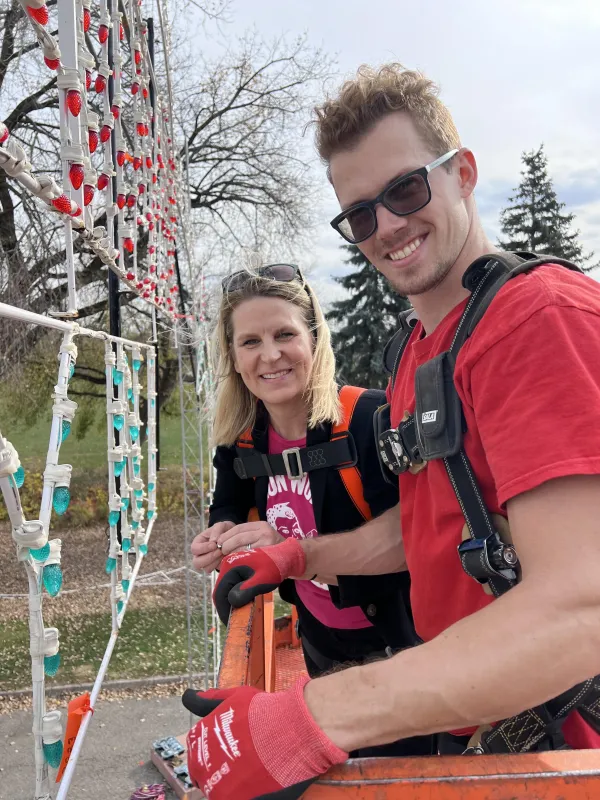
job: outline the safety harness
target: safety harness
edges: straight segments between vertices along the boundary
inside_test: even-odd
[[[472,263],[463,276],[463,285],[471,294],[457,327],[450,348],[418,367],[415,376],[415,413],[405,415],[398,428],[391,428],[389,404],[380,408],[375,416],[375,428],[382,471],[387,480],[406,471],[416,473],[425,468],[430,460],[442,459],[465,520],[462,539],[458,553],[464,571],[481,585],[486,592],[498,597],[516,585],[520,579],[519,559],[511,539],[506,517],[490,513],[486,507],[479,484],[463,446],[463,439],[466,427],[461,401],[454,384],[454,369],[459,350],[472,334],[497,293],[508,280],[546,264],[556,264],[581,273],[577,265],[563,259],[522,252],[514,253],[504,252],[483,256]],[[600,676],[596,676],[543,705],[501,722],[492,728],[480,728],[469,744],[468,753],[525,752],[534,749],[557,749],[565,746],[561,731],[562,724],[572,710],[577,709],[596,732],[600,733]],[[402,356],[417,320],[411,310],[400,316],[400,329],[388,343],[384,352],[384,362],[394,387]]]
[[[242,479],[281,475],[286,475],[290,479],[300,480],[307,474],[319,469],[333,468],[338,470],[347,492],[364,520],[372,519],[371,510],[364,497],[361,475],[357,465],[357,449],[349,427],[359,398],[367,390],[352,386],[345,386],[340,389],[339,396],[342,412],[342,418],[339,423],[333,425],[329,441],[310,446],[289,448],[278,454],[265,454],[257,451],[254,447],[251,428],[247,429],[236,443],[236,457],[233,464],[236,475]]]

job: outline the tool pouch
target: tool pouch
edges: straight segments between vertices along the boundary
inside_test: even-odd
[[[416,397],[415,420],[420,456],[426,461],[448,457],[457,454],[461,447],[463,430],[461,401],[453,383],[454,365],[454,357],[449,350],[422,364],[415,372],[415,393]]]

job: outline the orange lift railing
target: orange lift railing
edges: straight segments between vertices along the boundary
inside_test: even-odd
[[[356,759],[331,770],[305,791],[302,800],[600,800],[600,750],[558,751],[519,755]],[[303,659],[293,617],[275,618],[273,595],[265,595],[249,605],[232,613],[224,648],[219,677],[220,688],[250,685],[269,691],[285,688],[304,672]]]

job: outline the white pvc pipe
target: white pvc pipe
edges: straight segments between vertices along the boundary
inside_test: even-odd
[[[43,751],[42,732],[42,720],[45,713],[44,668],[43,653],[31,651],[32,695],[34,752],[36,776],[35,800],[45,800],[50,797],[49,792],[48,769]],[[44,627],[42,613],[42,600],[40,578],[32,564],[24,562],[28,579],[29,589],[28,596],[30,641],[42,642],[44,637]],[[25,520],[23,515],[18,488],[7,476],[0,479],[0,489],[5,502],[13,529],[21,526]]]
[[[52,318],[2,303],[0,303],[0,317],[12,319],[31,324],[35,324],[54,329],[65,331],[72,331],[74,335],[82,335],[97,339],[106,340],[127,345],[145,348],[150,350],[154,350],[154,345],[138,342],[121,337],[113,336],[102,331],[94,331],[81,326],[76,323],[71,323]]]
[[[56,388],[58,393],[62,393],[66,396],[69,378],[69,373],[71,362],[71,355],[69,351],[74,333],[72,329],[66,331],[62,341],[57,384]],[[62,415],[53,412],[46,465],[57,465],[62,438]],[[52,497],[54,488],[54,483],[44,477],[40,514],[39,518],[48,534],[49,533],[52,508]]]

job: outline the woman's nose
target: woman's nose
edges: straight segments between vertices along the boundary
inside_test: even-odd
[[[271,362],[277,361],[281,354],[281,346],[274,340],[264,342],[262,356],[264,360]]]

